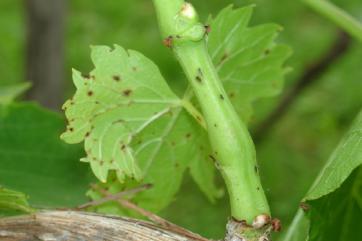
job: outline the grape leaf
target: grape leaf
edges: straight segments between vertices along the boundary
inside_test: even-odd
[[[281,29],[281,27],[275,24],[265,24],[252,27],[247,26],[252,14],[253,6],[249,6],[233,10],[233,6],[228,6],[219,13],[215,19],[210,21],[211,29],[207,42],[210,55],[222,81],[231,101],[240,115],[245,121],[249,120],[252,113],[251,103],[258,99],[275,95],[280,93],[283,85],[283,77],[286,72],[286,68],[282,67],[285,60],[290,56],[291,52],[290,48],[284,45],[276,44],[274,41]]]
[[[307,194],[303,200],[307,208],[307,216],[309,220],[309,240],[313,241],[336,240],[357,240],[362,234],[361,228],[362,224],[361,216],[362,214],[362,156],[362,110],[352,125],[352,126],[333,153]],[[292,225],[288,233],[300,232],[304,232],[305,227],[298,225]],[[301,220],[302,215],[299,212],[299,217],[294,220]]]
[[[87,157],[82,160],[90,163],[93,171],[102,182],[106,182],[109,170],[116,170],[121,183],[126,176],[140,180],[143,174],[134,158],[134,150],[129,146],[133,138],[146,127],[167,114],[172,114],[172,109],[181,105],[180,101],[169,88],[154,64],[142,55],[134,51],[127,51],[119,46],[115,46],[114,50],[104,46],[100,46],[92,48],[92,59],[96,68],[91,72],[89,78],[83,76],[75,70],[73,76],[77,91],[74,97],[66,102],[64,107],[69,123],[67,130],[61,137],[68,143],[77,143],[84,140]],[[154,139],[156,146],[160,142]]]
[[[16,213],[20,211],[21,212],[25,212],[29,213],[33,211],[34,210],[30,207],[25,194],[13,190],[7,189],[6,189],[0,186],[0,216],[2,216],[10,214],[14,212]]]
[[[32,206],[41,207],[73,207],[87,201],[85,194],[90,182],[93,180],[90,170],[88,166],[77,161],[83,153],[82,148],[78,145],[70,146],[59,140],[59,135],[64,127],[64,119],[58,114],[44,109],[34,104],[12,103],[8,105],[0,107],[0,182],[3,187],[25,193],[29,196],[29,202]]]
[[[304,201],[310,205],[310,211],[308,215],[310,219],[310,240],[314,241],[331,240],[355,240],[362,235],[361,227],[362,223],[361,217],[362,213],[362,170],[361,166],[362,162],[362,110],[349,131],[338,146],[330,158],[307,194]]]
[[[198,162],[195,158],[199,145],[194,145],[198,140],[199,127],[196,121],[183,108],[184,100],[179,99],[169,88],[155,65],[141,54],[131,50],[127,51],[119,46],[115,46],[114,50],[104,46],[92,47],[92,59],[96,68],[88,75],[84,76],[75,70],[73,76],[77,91],[73,98],[65,103],[64,108],[69,124],[66,132],[61,136],[67,143],[77,143],[84,140],[87,156],[84,161],[90,162],[93,171],[100,181],[108,183],[101,185],[114,192],[127,188],[131,188],[141,182],[153,184],[153,188],[143,192],[132,199],[140,205],[150,210],[156,211],[166,206],[172,199],[181,184],[182,176],[191,161]],[[94,199],[100,197],[99,193],[90,191],[89,195]],[[113,175],[107,179],[109,172],[115,172],[117,178]],[[99,207],[98,211],[108,209]]]

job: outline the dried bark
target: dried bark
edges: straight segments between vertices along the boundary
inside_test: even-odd
[[[132,219],[123,217],[105,216],[99,214],[71,211],[45,211],[30,215],[11,217],[0,219],[0,240],[5,241],[68,241],[116,241],[120,240],[135,241],[197,241],[207,240],[195,234],[194,238],[181,235],[157,226],[149,222]]]

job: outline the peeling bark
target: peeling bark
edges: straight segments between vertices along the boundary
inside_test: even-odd
[[[45,211],[29,215],[10,217],[0,219],[0,240],[5,241],[69,241],[124,241],[193,241],[208,240],[195,234],[194,237],[185,236],[159,227],[149,222],[122,217],[108,216],[104,216],[99,214],[71,211]]]

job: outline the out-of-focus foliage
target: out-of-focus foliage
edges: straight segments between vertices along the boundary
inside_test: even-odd
[[[32,212],[33,210],[29,205],[26,195],[22,193],[8,189],[4,188],[0,186],[0,217],[3,215],[15,214],[19,212]]]
[[[5,187],[25,193],[29,196],[29,203],[37,207],[73,207],[87,201],[84,194],[93,178],[86,165],[78,161],[83,152],[80,146],[70,146],[62,142],[59,138],[60,133],[64,127],[64,119],[59,115],[43,109],[33,104],[11,104],[7,106],[0,107],[0,184]]]
[[[362,155],[361,151],[362,147],[362,110],[354,122],[352,126],[341,141],[316,179],[314,183],[304,198],[301,210],[296,215],[286,235],[280,240],[287,241],[305,241],[308,235],[310,241],[339,240],[354,240],[362,235],[362,230],[359,228],[362,224],[361,218],[362,212],[361,202],[362,198],[362,174],[361,170],[362,159]],[[306,211],[305,215],[302,210]]]
[[[20,95],[24,92],[30,87],[30,83],[26,82],[22,83],[21,83],[5,86],[0,86],[0,105],[5,105],[11,102]]]
[[[280,120],[269,135],[263,137],[262,142],[256,144],[261,173],[274,216],[281,218],[283,225],[288,225],[298,206],[300,201],[322,166],[357,113],[361,105],[361,66],[362,46],[354,42],[347,53],[330,67],[316,82],[301,95],[284,118]],[[112,44],[116,43],[128,48],[138,50],[154,61],[175,90],[183,90],[185,81],[178,81],[184,78],[181,70],[169,51],[162,46],[152,6],[150,0],[95,1],[81,0],[71,0],[68,6],[66,45],[66,55],[68,95],[72,92],[71,76],[70,68],[76,66],[83,72],[91,70],[91,62],[89,58],[89,45]],[[211,0],[193,0],[203,19],[207,19],[209,13],[215,14],[222,8],[231,3],[241,6],[251,3],[257,3],[251,25],[271,21],[279,24],[284,27],[278,42],[290,44],[294,52],[287,65],[293,68],[286,81],[287,86],[291,86],[307,67],[326,52],[336,38],[337,30],[335,26],[306,7],[300,1],[280,0],[227,0],[223,1]],[[228,215],[228,206],[226,198],[218,201],[214,206],[208,203],[190,180],[186,180],[180,193],[168,210],[161,213],[173,221],[202,234],[215,238],[223,236],[223,226]],[[17,0],[1,0],[0,5],[0,83],[10,83],[23,81],[24,25],[21,5],[23,1]],[[251,126],[255,127],[274,107],[280,98],[257,101],[254,105],[255,114],[251,121]],[[362,20],[362,5],[360,0],[332,0],[339,6],[354,15],[357,19]]]
[[[362,212],[362,170],[361,166],[362,162],[362,110],[351,128],[333,153],[304,199],[310,206],[310,213],[308,213],[310,220],[310,234],[309,236],[311,241],[343,240],[351,240],[362,236],[362,218],[361,220]]]

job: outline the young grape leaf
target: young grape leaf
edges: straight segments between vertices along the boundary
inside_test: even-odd
[[[190,162],[207,161],[197,159],[199,131],[200,127],[190,114],[183,109],[184,100],[179,99],[169,88],[155,65],[144,56],[134,51],[127,51],[119,46],[115,46],[114,50],[104,46],[92,48],[92,59],[96,68],[88,75],[83,76],[76,70],[73,76],[77,91],[74,97],[65,103],[64,108],[69,124],[66,132],[61,136],[67,143],[77,143],[84,140],[87,157],[82,160],[89,162],[95,175],[106,184],[100,185],[110,191],[117,192],[125,188],[130,188],[141,183],[150,183],[153,187],[149,190],[142,192],[132,199],[141,206],[149,210],[156,211],[166,206],[172,199],[181,184],[183,174]],[[101,197],[97,191],[90,191],[89,195],[94,199]],[[108,178],[109,171],[115,172],[117,178],[113,175]],[[97,211],[107,211],[107,208],[99,207]],[[110,205],[111,211],[116,208]],[[207,142],[202,145],[208,146]]]
[[[98,46],[92,48],[92,59],[96,68],[87,76],[82,76],[79,72],[74,71],[73,77],[77,90],[75,96],[64,104],[65,111],[69,124],[66,132],[62,135],[62,139],[69,143],[77,143],[84,140],[87,157],[82,160],[90,163],[93,171],[102,182],[106,182],[109,170],[116,170],[121,183],[126,176],[140,180],[144,175],[135,159],[134,149],[129,146],[136,135],[153,122],[166,115],[171,115],[174,108],[180,106],[180,100],[169,88],[155,65],[145,57],[137,52],[131,50],[127,51],[117,45],[113,50],[105,46]],[[155,139],[145,146],[154,146],[159,144],[159,140]]]
[[[3,187],[25,193],[29,196],[29,202],[32,206],[41,207],[72,207],[88,201],[84,193],[93,179],[89,166],[77,161],[84,153],[80,145],[70,146],[59,140],[59,136],[64,126],[64,119],[58,114],[42,108],[34,104],[12,103],[8,105],[0,107],[0,183]]]
[[[307,194],[303,201],[309,222],[309,240],[313,241],[340,240],[357,240],[362,234],[361,228],[362,224],[361,216],[362,212],[362,151],[362,111],[361,111],[351,128],[342,140],[331,156]],[[303,225],[292,225],[288,233],[303,232],[305,228]],[[300,211],[297,218],[295,218],[296,222],[303,219]],[[292,239],[282,239],[286,241]]]
[[[236,109],[242,118],[247,121],[250,117],[252,113],[251,103],[258,99],[275,95],[281,92],[283,84],[283,77],[286,72],[283,64],[290,55],[291,51],[289,47],[275,43],[275,39],[282,28],[275,24],[265,24],[252,27],[247,26],[252,14],[253,6],[249,6],[233,10],[233,6],[228,6],[219,13],[215,19],[210,21],[211,31],[208,37],[208,48],[214,64],[224,85],[224,87]]]
[[[33,210],[29,205],[28,201],[27,200],[27,196],[24,194],[13,190],[7,189],[4,188],[0,186],[0,216],[8,215],[8,214],[20,212],[25,212],[29,213],[33,211]]]

